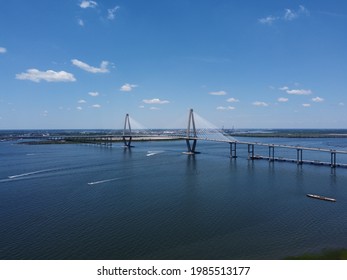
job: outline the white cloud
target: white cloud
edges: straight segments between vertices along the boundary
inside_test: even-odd
[[[310,14],[309,10],[304,7],[305,6],[299,5],[299,9],[298,13],[302,15],[306,15],[306,16],[310,15]]]
[[[282,97],[278,98],[278,102],[286,102],[290,99],[287,98]]]
[[[115,18],[116,11],[121,7],[118,6],[113,7],[115,8],[109,9],[108,8],[108,12],[107,19],[112,20]]]
[[[220,110],[233,110],[237,108],[230,106],[225,107],[223,106],[219,106],[215,109]]]
[[[86,103],[86,101],[82,99],[77,102],[80,104]]]
[[[262,107],[266,107],[269,105],[267,103],[260,101],[256,101],[252,103],[254,106]]]
[[[279,90],[284,91],[286,91],[290,89],[286,86],[282,86],[284,87],[279,88]]]
[[[215,91],[213,92],[209,92],[210,95],[221,96],[225,95],[228,93],[224,91]]]
[[[276,16],[278,17],[273,16],[269,16],[259,19],[259,23],[264,24],[271,25],[276,21],[292,21],[302,16],[307,16],[309,15],[309,11],[303,6],[301,4],[297,10],[293,10],[288,8],[284,10],[284,14],[281,16]]]
[[[84,21],[82,19],[78,19],[78,24],[83,27],[84,25]]]
[[[305,103],[301,105],[304,107],[311,107],[311,104]]]
[[[70,73],[63,71],[55,72],[57,71],[50,70],[44,71],[40,71],[36,69],[29,69],[24,73],[16,74],[16,79],[23,80],[29,80],[35,82],[39,82],[42,80],[49,82],[72,82],[76,81],[75,77]]]
[[[144,105],[141,105],[138,107],[142,109],[146,107]]]
[[[299,89],[289,90],[289,89],[285,91],[289,94],[296,95],[309,95],[313,92],[309,89],[308,90],[304,89]]]
[[[346,105],[342,102],[341,101],[338,105],[341,106],[343,106]]]
[[[96,104],[95,104],[90,107],[94,108],[98,108],[96,109],[101,108],[101,105],[97,104]]]
[[[151,107],[148,109],[153,110],[160,110],[160,108],[156,107]]]
[[[323,102],[324,100],[325,99],[318,97],[316,97],[311,99],[313,100],[311,101],[316,102]]]
[[[239,100],[237,99],[232,97],[232,98],[227,99],[227,102],[234,103],[235,102],[239,102]]]
[[[72,59],[71,61],[73,65],[74,65],[88,72],[95,73],[108,73],[109,71],[107,68],[109,64],[109,62],[107,61],[102,61],[99,68],[88,65],[88,64],[76,59]]]
[[[7,52],[7,49],[3,47],[0,47],[0,54],[3,54]]]
[[[155,99],[144,99],[143,102],[147,104],[166,104],[170,102],[166,100],[161,100],[157,98],[153,98]]]
[[[99,96],[99,93],[97,92],[89,92],[88,94],[93,97]]]
[[[278,20],[278,17],[268,16],[267,17],[259,19],[259,22],[262,24],[266,24],[271,25],[274,21]]]
[[[89,0],[83,0],[82,2],[81,0],[80,7],[84,9],[87,8],[94,8],[98,5],[97,2]]]
[[[123,91],[128,92],[132,91],[133,88],[138,87],[138,85],[130,84],[127,83],[125,84],[122,86],[121,86],[120,90]]]
[[[310,14],[309,12],[304,6],[300,5],[298,10],[295,11],[290,9],[285,9],[285,12],[282,18],[283,20],[287,21],[291,21],[295,19],[296,19],[301,16],[308,16]]]
[[[285,13],[283,17],[285,21],[286,20],[289,21],[293,20],[298,17],[298,14],[289,9],[285,9]]]
[[[83,108],[79,106],[75,108],[78,110],[81,111]]]

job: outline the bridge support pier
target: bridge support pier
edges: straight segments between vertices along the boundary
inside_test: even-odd
[[[196,152],[197,136],[193,111],[193,109],[190,109],[188,123],[187,131],[186,136],[187,152],[184,154],[193,155],[199,152]],[[191,139],[192,141],[192,146],[191,143]]]
[[[132,137],[133,136],[128,136],[128,137],[126,136],[124,136],[122,137],[124,145],[125,148],[129,148],[134,147],[131,145]]]
[[[297,165],[301,165],[303,162],[302,153],[303,155],[302,150],[303,149],[297,149]]]
[[[123,133],[122,139],[123,139],[125,149],[126,148],[130,148],[134,146],[131,146],[132,137],[131,130],[130,119],[129,114],[126,114],[125,119]]]
[[[274,146],[269,146],[269,159],[270,163],[272,161],[274,161]]]
[[[331,153],[331,166],[332,168],[336,168],[336,152],[332,150]]]
[[[254,157],[254,144],[248,144],[248,159],[252,159],[253,161]]]
[[[192,145],[190,141],[192,140],[191,139],[186,139],[187,149],[186,155],[187,154],[195,154],[196,152],[195,150],[197,141],[198,140],[194,139],[192,141]]]
[[[230,157],[233,158],[237,158],[237,153],[236,142],[230,142]]]

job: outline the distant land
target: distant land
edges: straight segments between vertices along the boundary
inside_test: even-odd
[[[102,135],[107,136],[121,137],[123,132],[121,129],[90,129],[86,130],[80,129],[72,129],[66,130],[62,129],[56,130],[38,130],[32,129],[34,130],[0,130],[0,141],[23,140],[36,139],[41,139],[42,144],[58,143],[66,143],[59,140],[54,141],[50,138],[56,137],[70,136],[98,136]],[[220,129],[219,131],[226,136],[243,137],[294,138],[347,138],[347,129],[261,129],[263,130],[255,129]],[[155,129],[137,130],[139,129],[131,131],[134,135],[138,134],[149,135],[148,139],[145,138],[141,140],[166,140],[165,137],[176,135],[184,135],[187,129]],[[167,139],[169,140],[174,138],[172,137]],[[149,136],[156,136],[156,138],[151,137]]]

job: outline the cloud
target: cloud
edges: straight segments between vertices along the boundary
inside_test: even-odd
[[[271,25],[274,21],[278,20],[278,17],[268,16],[267,17],[259,19],[258,21],[262,24],[266,24]]]
[[[73,65],[74,65],[88,72],[95,73],[108,73],[109,71],[107,68],[109,64],[109,62],[107,61],[102,61],[99,68],[88,65],[88,64],[76,59],[72,59],[71,61]]]
[[[282,97],[280,98],[278,98],[278,102],[286,102],[290,99]]]
[[[262,107],[266,107],[269,105],[267,103],[260,101],[256,101],[252,103],[254,106]]]
[[[94,8],[98,5],[97,2],[89,0],[83,0],[82,2],[81,0],[80,7],[84,9],[89,8]]]
[[[130,84],[127,83],[125,84],[122,86],[121,85],[120,91],[123,91],[128,92],[132,91],[133,88],[138,87],[138,85]]]
[[[279,88],[279,90],[284,91],[290,90],[288,89],[290,88],[286,86],[282,86],[284,87]]]
[[[166,104],[170,102],[166,100],[161,100],[157,98],[153,98],[155,99],[144,99],[143,102],[147,104]]]
[[[83,108],[79,106],[75,108],[78,110],[81,111]]]
[[[93,97],[99,96],[99,93],[97,92],[89,92],[88,94]]]
[[[210,95],[221,96],[225,95],[228,93],[224,91],[215,91],[213,92],[209,92]]]
[[[95,104],[90,107],[94,108],[98,109],[101,108],[101,105],[97,104]]]
[[[311,99],[313,100],[311,101],[316,102],[323,102],[324,100],[325,99],[318,97],[316,97]]]
[[[113,7],[115,8],[109,9],[108,8],[108,12],[107,19],[112,20],[114,20],[116,12],[120,7],[118,6]]]
[[[49,82],[72,82],[76,81],[75,77],[70,73],[63,71],[55,72],[57,71],[50,70],[44,71],[40,71],[36,69],[29,69],[24,73],[16,74],[16,79],[23,80],[29,80],[35,82],[39,82],[42,80]]]
[[[305,103],[301,105],[304,107],[311,107],[311,104]]]
[[[298,12],[300,15],[304,15],[309,16],[310,14],[309,10],[302,5],[299,5],[299,9]]]
[[[308,16],[310,14],[309,12],[304,6],[300,5],[298,10],[295,11],[290,9],[285,9],[285,12],[283,16],[282,17],[283,20],[287,21],[291,21],[300,17],[301,16]]]
[[[83,27],[84,25],[84,21],[82,19],[78,19],[78,25],[79,25]]]
[[[44,117],[47,117],[48,115],[48,111],[46,110],[44,110],[40,115]]]
[[[298,17],[298,14],[289,9],[285,9],[285,13],[283,17],[283,19],[289,21],[293,20]]]
[[[233,110],[237,108],[230,106],[225,107],[223,106],[219,106],[215,109],[220,110]]]
[[[88,103],[84,100],[82,99],[78,101],[79,104]]]
[[[290,89],[286,90],[287,93],[293,95],[309,95],[313,92],[310,89],[306,90],[307,89],[299,89],[289,90]]]
[[[342,102],[341,101],[338,105],[341,106],[343,106],[346,105]]]
[[[3,54],[7,52],[7,49],[3,47],[0,47],[0,54]]]
[[[303,6],[301,4],[297,10],[295,10],[287,8],[285,9],[283,14],[280,16],[274,17],[276,16],[269,16],[262,18],[258,19],[259,23],[266,25],[271,25],[276,21],[292,21],[302,16],[307,16],[310,14],[309,11]]]
[[[239,102],[239,100],[235,98],[232,97],[232,98],[227,99],[227,103],[228,102],[232,103]]]

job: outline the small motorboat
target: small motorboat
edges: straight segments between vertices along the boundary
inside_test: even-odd
[[[314,194],[307,194],[307,197],[318,199],[332,202],[336,202],[336,199],[327,197]]]

